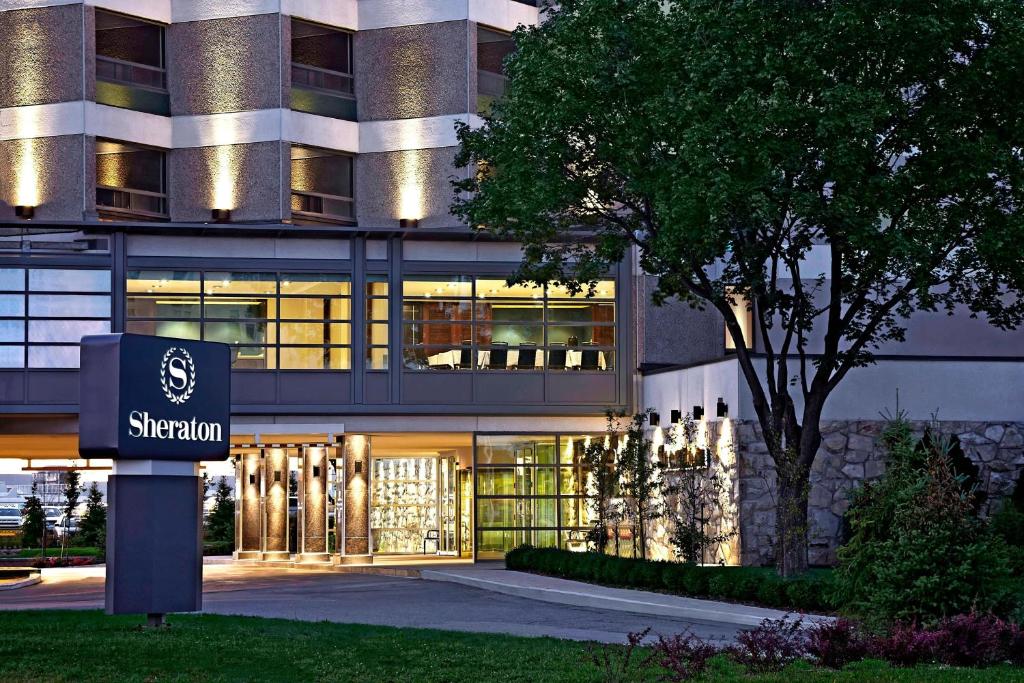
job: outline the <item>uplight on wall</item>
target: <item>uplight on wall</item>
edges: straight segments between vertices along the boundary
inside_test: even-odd
[[[404,229],[413,229],[419,227],[419,219],[413,218],[400,218],[399,221],[399,226]]]
[[[14,208],[16,217],[24,219],[29,219],[33,218],[34,214],[34,206],[28,205],[16,205]]]
[[[704,416],[705,412],[702,405],[694,405],[692,411],[692,415],[694,420],[701,420]]]
[[[231,209],[213,209],[211,213],[212,220],[215,222],[222,223],[230,222],[231,218]]]
[[[716,415],[720,418],[724,418],[728,416],[728,404],[725,403],[723,397],[718,397],[716,405]]]

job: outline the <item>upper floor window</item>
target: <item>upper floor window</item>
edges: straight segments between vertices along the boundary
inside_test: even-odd
[[[164,43],[164,27],[102,10],[96,10],[96,101],[100,103],[165,115],[169,114]]]
[[[168,217],[165,151],[108,140],[98,139],[96,143],[96,205],[101,218],[114,219],[158,219]]]
[[[504,60],[516,49],[511,35],[484,28],[478,26],[477,35],[477,111],[481,114],[489,113],[494,102],[503,96],[507,80],[504,68]]]
[[[348,275],[316,273],[292,273],[142,270],[129,272],[127,284],[127,316],[126,331],[159,336],[216,341],[232,346],[232,367],[236,369],[336,370],[351,368],[351,287]]]
[[[311,221],[320,222],[351,223],[355,221],[354,198],[353,157],[347,154],[294,145],[291,149],[291,210],[296,222]]]
[[[291,57],[291,108],[300,111],[355,121],[356,116],[352,46],[352,34],[323,26],[292,19]]]
[[[111,273],[108,269],[22,268],[0,268],[0,368],[77,368],[79,364],[79,343],[83,335],[109,333],[111,328]]]
[[[564,287],[549,286],[545,288],[506,284],[504,279],[490,277],[444,276],[410,276],[403,280],[403,348],[405,367],[417,370],[579,370],[602,371],[614,368],[615,342],[615,284],[613,280],[600,280],[592,298],[583,293],[572,294]]]

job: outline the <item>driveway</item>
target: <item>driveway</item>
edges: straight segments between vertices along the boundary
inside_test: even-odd
[[[606,642],[625,642],[627,634],[651,627],[653,634],[674,634],[687,629],[704,638],[720,642],[732,640],[739,627],[729,625],[555,604],[501,594],[452,583],[378,575],[222,565],[204,566],[203,612],[318,621],[326,621],[478,632],[488,632]],[[0,594],[0,609],[102,609],[104,593],[102,568],[78,568],[46,571],[43,583]]]

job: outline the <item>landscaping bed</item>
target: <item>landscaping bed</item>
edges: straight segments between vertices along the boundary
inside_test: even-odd
[[[590,552],[575,552],[550,548],[543,549],[522,546],[507,553],[505,561],[507,569],[532,572],[603,585],[665,592],[688,597],[726,600],[779,609],[809,612],[832,612],[837,608],[832,599],[832,570],[813,570],[803,577],[783,580],[772,568],[701,566],[672,562],[624,558]]]
[[[574,641],[414,629],[211,615],[171,615],[168,629],[148,630],[141,628],[144,617],[108,617],[97,611],[0,612],[0,680],[12,683],[74,681],[239,681],[262,680],[403,681],[556,681],[657,680],[666,672],[653,668],[631,668],[628,677],[611,678],[600,662],[607,651],[614,670],[620,666],[625,646],[602,647]],[[981,669],[927,666],[899,669],[878,661],[862,661],[839,670],[821,669],[804,662],[793,663],[777,672],[749,675],[742,666],[721,654],[712,657],[701,680],[749,682],[830,681],[1024,682],[1024,670],[1003,665]],[[633,657],[645,658],[654,651],[641,647]]]

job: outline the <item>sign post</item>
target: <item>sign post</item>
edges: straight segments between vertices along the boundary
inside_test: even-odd
[[[202,606],[202,486],[198,473],[200,460],[221,460],[229,456],[230,396],[230,349],[224,344],[124,334],[84,336],[81,342],[81,380],[79,453],[84,458],[113,458],[113,473],[108,482],[105,606],[107,614],[146,613],[149,625],[161,625],[167,612],[198,611]]]

